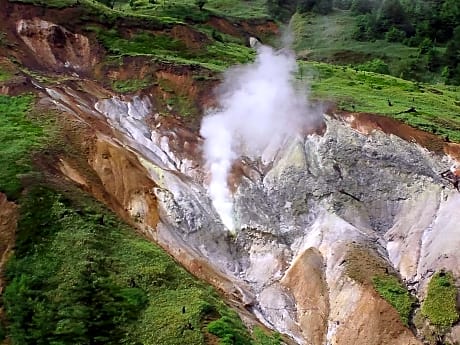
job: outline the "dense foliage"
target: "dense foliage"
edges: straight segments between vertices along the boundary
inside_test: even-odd
[[[456,0],[387,0],[379,1],[355,0],[342,7],[351,9],[357,17],[357,28],[355,32],[355,39],[366,41],[380,39],[385,39],[391,42],[401,42],[410,46],[419,47],[418,61],[413,65],[413,69],[422,68],[432,72],[437,71],[442,72],[446,82],[453,84],[460,84],[460,2]],[[439,52],[435,47],[446,47],[444,54]]]
[[[459,320],[459,314],[457,308],[457,289],[455,285],[455,280],[451,272],[439,272],[433,275],[428,285],[428,289],[427,294],[421,308],[422,315],[429,319],[431,324],[441,327],[449,327]]]
[[[16,199],[19,195],[21,188],[20,176],[31,170],[29,160],[31,151],[39,145],[43,141],[45,134],[42,128],[29,118],[27,116],[28,111],[30,110],[33,99],[32,95],[27,95],[12,97],[0,95],[0,178],[0,192],[6,193],[10,199]]]
[[[398,312],[400,316],[402,322],[406,325],[408,325],[409,320],[413,305],[415,301],[415,297],[411,296],[407,289],[396,277],[392,276],[377,276],[372,279],[375,288],[379,294],[395,308]]]

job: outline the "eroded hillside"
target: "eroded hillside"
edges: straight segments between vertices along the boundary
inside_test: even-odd
[[[147,20],[110,11],[87,7],[85,2],[58,10],[1,0],[0,27],[2,31],[2,94],[8,97],[33,93],[34,119],[51,126],[46,143],[31,147],[34,170],[18,172],[21,183],[8,198],[35,193],[38,183],[56,191],[45,191],[38,204],[21,202],[36,213],[23,214],[19,229],[27,229],[27,219],[52,211],[40,227],[56,229],[64,222],[77,224],[67,236],[79,246],[69,256],[88,249],[87,266],[71,269],[71,260],[52,268],[65,281],[89,272],[107,277],[102,289],[107,296],[123,296],[125,314],[135,313],[141,326],[122,328],[131,343],[162,344],[192,344],[281,342],[262,334],[260,324],[283,334],[283,342],[295,344],[414,344],[460,341],[457,326],[456,294],[460,217],[457,212],[460,196],[439,174],[460,159],[459,145],[385,117],[370,114],[343,112],[330,101],[314,127],[286,141],[269,162],[245,157],[235,160],[229,180],[232,192],[235,230],[227,230],[213,206],[208,191],[209,175],[202,158],[203,138],[198,134],[201,114],[218,103],[212,89],[220,83],[222,71],[231,64],[250,62],[256,53],[244,44],[252,36],[263,37],[279,33],[273,21],[251,20],[234,21],[211,15],[178,23]],[[213,295],[207,298],[201,287],[171,266],[154,266],[159,255],[138,239],[123,239],[112,229],[120,226],[102,211],[93,212],[74,200],[74,186],[94,196],[147,238],[159,244],[190,273],[216,287],[254,333],[253,338],[235,321],[228,321],[234,315]],[[43,253],[53,250],[64,255],[66,249],[58,246],[58,238],[47,237],[46,247],[40,247],[40,233],[30,232],[31,238]],[[11,232],[15,222],[15,206],[5,199],[5,210],[3,225]],[[207,325],[217,319],[236,331],[224,334]],[[36,328],[29,327],[22,336],[12,332],[12,343],[25,343]],[[76,339],[75,328],[59,328],[58,336]],[[19,263],[22,250],[31,249],[25,237],[16,246]],[[116,266],[99,258],[106,245]],[[163,314],[148,314],[155,304],[166,308]],[[7,274],[11,282],[18,278],[15,263]],[[135,257],[127,257],[119,241],[125,241]],[[14,319],[14,304],[10,295],[7,316]],[[70,307],[80,304],[74,300],[52,300]],[[56,336],[56,330],[42,331],[46,340]],[[156,295],[158,285],[170,288],[164,295]],[[178,301],[169,315],[168,300]],[[439,287],[448,291],[439,301]],[[145,254],[150,262],[137,261]],[[146,304],[144,295],[155,296]],[[32,260],[22,265],[40,265]],[[14,321],[29,325],[27,319]],[[72,290],[72,284],[61,287]]]

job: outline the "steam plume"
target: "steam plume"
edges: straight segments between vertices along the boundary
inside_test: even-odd
[[[231,193],[228,187],[227,180],[234,160],[243,155],[253,158],[261,158],[264,163],[268,162],[273,159],[278,149],[291,137],[302,131],[309,120],[307,115],[308,107],[305,90],[298,90],[293,80],[293,75],[297,67],[294,54],[286,50],[278,51],[258,43],[256,61],[250,64],[231,69],[226,73],[224,81],[218,90],[219,102],[219,108],[212,111],[203,119],[200,131],[205,140],[204,145],[204,153],[207,165],[211,175],[209,191],[214,207],[220,216],[223,223],[229,230],[234,231]]]

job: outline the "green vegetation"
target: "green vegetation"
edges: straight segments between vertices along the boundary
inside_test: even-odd
[[[116,80],[112,82],[112,89],[117,92],[122,93],[128,93],[137,91],[143,89],[147,87],[151,84],[151,81],[147,79],[129,79],[127,80]]]
[[[339,108],[350,111],[375,113],[390,116],[400,120],[412,126],[460,142],[460,91],[459,87],[440,85],[432,85],[413,82],[389,76],[369,72],[365,72],[343,66],[335,66],[322,63],[300,63],[299,78],[311,84],[312,98],[336,102]],[[416,113],[401,113],[412,107],[416,109]]]
[[[9,199],[14,199],[18,198],[21,188],[20,176],[31,171],[30,159],[30,155],[33,150],[38,148],[44,141],[46,134],[36,121],[31,120],[28,116],[33,100],[33,96],[27,95],[13,97],[0,95],[0,167],[0,192],[6,193]]]
[[[21,200],[21,216],[19,221],[15,254],[8,264],[6,272],[8,283],[3,298],[9,323],[9,336],[14,344],[82,344],[93,343],[116,344],[204,344],[205,321],[211,319],[207,329],[221,338],[221,344],[227,344],[229,339],[239,340],[241,344],[249,344],[253,341],[237,315],[222,303],[214,291],[196,280],[159,248],[136,235],[106,210],[76,192],[73,196],[65,195],[44,187],[37,187]]]
[[[417,68],[416,62],[419,52],[418,48],[406,46],[398,42],[389,42],[382,39],[369,42],[359,41],[353,38],[353,32],[355,25],[355,17],[348,12],[337,10],[326,17],[308,13],[301,15],[296,13],[293,18],[292,25],[295,38],[294,47],[301,58],[323,62],[354,66],[378,59],[388,65],[389,73],[399,77],[406,77],[413,73],[412,67]],[[436,76],[425,69],[420,76],[426,80],[432,81],[434,77],[440,80],[440,76]]]
[[[6,81],[10,79],[12,76],[12,74],[8,71],[1,68],[2,67],[0,64],[0,82]]]
[[[95,32],[98,38],[112,55],[112,57],[125,55],[132,56],[140,55],[145,56],[150,56],[157,60],[188,65],[199,65],[215,71],[222,71],[226,68],[231,65],[249,62],[254,58],[254,51],[242,45],[231,42],[221,42],[215,41],[200,49],[187,49],[184,43],[178,40],[175,40],[166,35],[154,35],[144,32],[136,34],[130,38],[124,38],[114,29],[108,30],[93,26],[88,26],[87,30]]]
[[[280,345],[281,343],[281,335],[278,333],[271,334],[267,334],[267,332],[265,332],[259,327],[255,327],[253,330],[254,345]]]
[[[446,328],[451,326],[460,319],[456,304],[457,298],[457,291],[454,278],[451,272],[439,272],[433,275],[428,285],[428,289],[427,294],[421,308],[422,315],[429,319],[431,324],[442,328]]]
[[[230,315],[225,315],[217,320],[213,321],[208,324],[207,329],[210,333],[216,335],[220,340],[220,345],[243,345],[250,344],[251,341],[247,333],[243,331],[243,326],[240,320],[235,318]]]
[[[398,312],[400,316],[402,322],[406,325],[408,325],[410,315],[415,299],[407,290],[407,288],[399,281],[397,277],[388,275],[386,276],[375,276],[372,280],[374,287],[379,294],[383,298],[393,306]]]
[[[209,18],[209,15],[215,15],[239,19],[264,18],[268,18],[268,15],[264,0],[239,1],[225,0],[208,0],[204,2],[202,10],[200,10],[200,6],[203,2],[199,0],[176,0],[173,4],[160,1],[136,0],[132,1],[120,1],[116,2],[114,8],[134,13],[180,20],[199,22],[203,22]]]
[[[260,327],[256,327],[253,329],[252,340],[243,330],[243,326],[241,320],[233,315],[234,312],[230,312],[219,319],[211,322],[208,324],[207,329],[210,333],[216,335],[220,340],[219,345],[281,345],[282,338],[279,333],[269,334],[268,332],[264,332]]]
[[[375,248],[369,247],[365,247],[361,245],[350,245],[346,259],[346,273],[352,279],[366,286],[373,287],[379,294],[384,299],[395,308],[404,324],[408,325],[413,305],[416,300],[407,290],[407,289],[392,272],[389,271],[388,263],[380,256]]]
[[[440,81],[455,85],[460,83],[460,2],[453,0],[427,1],[421,0],[406,1],[394,0],[375,1],[361,0],[334,0],[335,8],[332,12],[329,0],[275,0],[284,4],[296,4],[297,12],[293,17],[292,26],[295,37],[295,48],[302,57],[319,61],[341,64],[360,64],[375,59],[380,59],[388,65],[390,74],[406,79],[425,82]]]

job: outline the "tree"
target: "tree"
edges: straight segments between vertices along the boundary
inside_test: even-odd
[[[365,14],[370,13],[374,10],[376,6],[374,1],[370,0],[353,0],[351,7],[352,12],[356,14]]]
[[[106,270],[108,265],[105,259],[97,256],[89,256],[75,283],[70,286],[62,286],[59,300],[56,324],[54,335],[56,341],[65,344],[114,344],[120,344],[124,335],[122,326],[126,323],[133,320],[146,301],[146,297],[142,290],[135,288],[122,288],[113,281]]]
[[[97,1],[103,4],[112,9],[114,8],[115,0],[99,0]]]
[[[451,84],[460,85],[460,25],[454,30],[452,39],[448,42],[444,56],[444,59],[447,67],[446,72],[446,82]]]
[[[393,24],[399,24],[403,23],[406,19],[405,13],[403,8],[399,0],[383,0],[379,9],[379,13],[378,15],[379,19],[383,20],[387,20]]]
[[[333,6],[333,1],[331,0],[318,0],[316,4],[313,9],[314,11],[314,12],[325,15],[331,12],[332,12]]]
[[[303,13],[313,11],[313,12],[325,15],[331,12],[333,8],[333,0],[299,0],[297,4],[297,10],[301,13]]]
[[[294,13],[297,9],[297,0],[267,0],[266,4],[268,12],[272,17],[282,21],[287,21]]]
[[[348,10],[350,9],[352,4],[352,0],[334,0],[333,3],[333,7],[335,7],[344,10]]]
[[[311,11],[316,4],[317,2],[317,0],[298,0],[297,5],[297,10],[301,13],[303,13]]]
[[[198,7],[199,7],[200,11],[202,10],[204,6],[207,2],[207,0],[196,0],[195,2]]]

